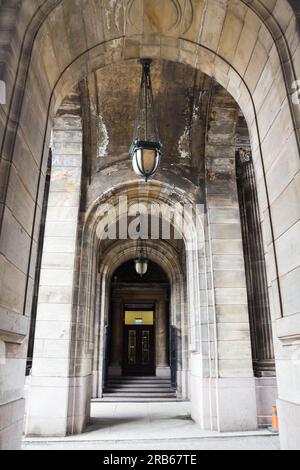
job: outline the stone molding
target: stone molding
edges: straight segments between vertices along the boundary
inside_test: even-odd
[[[276,321],[276,326],[278,338],[280,339],[285,346],[291,346],[295,345],[300,344],[300,312],[298,314],[282,318]]]
[[[29,325],[29,318],[1,308],[0,313],[1,318],[0,329],[0,340],[4,341],[4,342],[20,344],[24,341],[28,333]]]

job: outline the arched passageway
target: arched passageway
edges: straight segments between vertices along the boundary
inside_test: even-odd
[[[1,340],[4,345],[4,377],[14,367],[16,380],[13,385],[8,379],[1,390],[1,413],[11,408],[15,417],[10,425],[10,436],[19,436],[21,427],[23,375],[25,365],[26,343],[34,282],[35,258],[52,121],[64,98],[71,88],[94,71],[108,65],[145,56],[187,64],[215,79],[233,96],[243,112],[249,128],[258,193],[260,220],[262,224],[264,247],[268,276],[269,297],[275,334],[274,340],[278,375],[282,442],[285,447],[297,444],[297,418],[299,411],[299,362],[297,358],[299,299],[294,293],[299,277],[298,255],[293,257],[299,226],[299,107],[295,85],[299,72],[299,35],[296,25],[296,16],[287,1],[270,2],[200,1],[193,7],[190,1],[179,1],[180,9],[174,11],[174,2],[164,1],[165,14],[160,21],[155,13],[157,6],[146,1],[141,15],[141,1],[118,2],[122,7],[110,12],[106,2],[89,1],[82,16],[82,2],[48,0],[37,11],[34,2],[28,2],[19,11],[18,33],[15,38],[16,55],[9,52],[2,78],[7,82],[7,104],[1,107],[1,268],[2,274],[1,306],[4,319],[1,328]],[[84,332],[80,350],[77,342],[68,351],[59,371],[61,382],[66,381],[75,391],[83,381],[82,366],[75,367],[72,359],[90,348],[91,333],[88,327]],[[221,171],[214,166],[218,157],[209,154],[207,194],[207,216],[213,226],[228,206],[226,200],[215,197]],[[71,280],[65,288],[67,302],[61,303],[73,313],[72,321],[67,320],[67,329],[86,327],[85,322],[81,322],[77,288]],[[67,400],[70,417],[68,427],[64,418],[59,418],[53,427],[63,433],[81,429],[84,423],[85,409],[80,409],[79,425],[75,425],[74,411],[77,406],[70,392]],[[197,350],[201,336],[199,323],[190,323],[191,344]],[[225,301],[223,287],[214,287],[214,307]],[[82,214],[83,221],[88,221],[95,198],[87,201],[86,214]],[[199,297],[200,276],[193,278],[193,296]],[[117,175],[113,187],[117,187],[126,175],[126,168]],[[112,190],[110,183],[102,180],[102,195]],[[216,375],[217,381],[224,378],[220,358]],[[76,252],[78,237],[72,233],[72,253]],[[95,256],[88,261],[91,274],[96,265]],[[37,389],[44,379],[37,369],[36,383]],[[81,160],[77,168],[77,184],[81,179]],[[82,148],[77,140],[76,156],[82,156]],[[212,229],[209,234],[212,245],[216,245]],[[91,176],[84,165],[83,179]],[[193,187],[187,187],[184,192],[189,196]],[[57,376],[56,363],[50,375]],[[73,207],[75,215],[79,208],[77,202]],[[158,178],[167,181],[166,172]],[[42,418],[35,431],[42,429]],[[216,415],[212,412],[209,419],[213,422]],[[175,177],[174,186],[181,185]],[[9,227],[15,236],[8,235]],[[16,355],[10,353],[18,348]]]
[[[165,376],[170,378],[169,348],[168,343],[170,321],[168,300],[170,288],[167,275],[156,263],[150,261],[147,272],[142,278],[135,270],[134,258],[118,268],[113,275],[111,289],[111,305],[108,325],[112,331],[109,339],[110,347],[107,353],[107,380],[117,376],[128,377],[146,377]]]

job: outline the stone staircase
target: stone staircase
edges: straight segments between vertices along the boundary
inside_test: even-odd
[[[105,388],[101,401],[112,402],[165,402],[176,401],[176,392],[171,385],[170,379],[161,377],[117,377],[113,378],[110,378],[106,387]]]

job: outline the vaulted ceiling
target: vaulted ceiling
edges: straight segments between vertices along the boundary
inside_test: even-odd
[[[152,77],[156,111],[161,140],[164,145],[164,158],[170,160],[171,163],[199,167],[199,155],[203,154],[203,150],[207,112],[208,94],[212,80],[202,73],[186,65],[164,61],[154,61],[152,65]],[[87,78],[88,106],[92,124],[93,138],[93,165],[94,171],[98,169],[109,160],[128,157],[128,151],[132,141],[137,110],[137,105],[141,76],[141,65],[135,60],[131,60],[105,67],[92,74]]]
[[[226,91],[211,78],[187,65],[166,61],[154,60],[152,64],[152,77],[156,111],[161,140],[164,145],[164,153],[161,167],[189,180],[197,185],[204,173],[204,160],[207,130],[220,145],[228,133],[236,127],[238,106]],[[89,160],[88,167],[90,177],[115,164],[129,161],[129,148],[133,138],[141,76],[141,65],[135,60],[128,60],[99,69],[88,76],[68,95],[58,113],[58,117],[65,114],[82,113],[85,144],[85,161]],[[249,142],[249,134],[244,118],[240,113],[244,136],[241,143]],[[213,111],[210,107],[215,98],[217,104]]]

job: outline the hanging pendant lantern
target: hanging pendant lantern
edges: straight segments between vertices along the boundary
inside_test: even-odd
[[[150,68],[152,61],[149,59],[141,59],[142,69],[142,78],[138,106],[138,113],[135,128],[134,139],[130,149],[130,153],[134,170],[137,175],[143,177],[146,182],[155,175],[159,166],[163,147],[160,141],[154,107],[154,103],[151,79]]]
[[[142,277],[148,272],[149,262],[149,258],[148,260],[144,253],[143,245],[141,245],[139,256],[134,260],[135,267],[137,274],[141,276]]]
[[[137,274],[141,276],[142,277],[147,274],[149,264],[149,260],[145,258],[140,258],[142,257],[135,259],[135,266]]]

